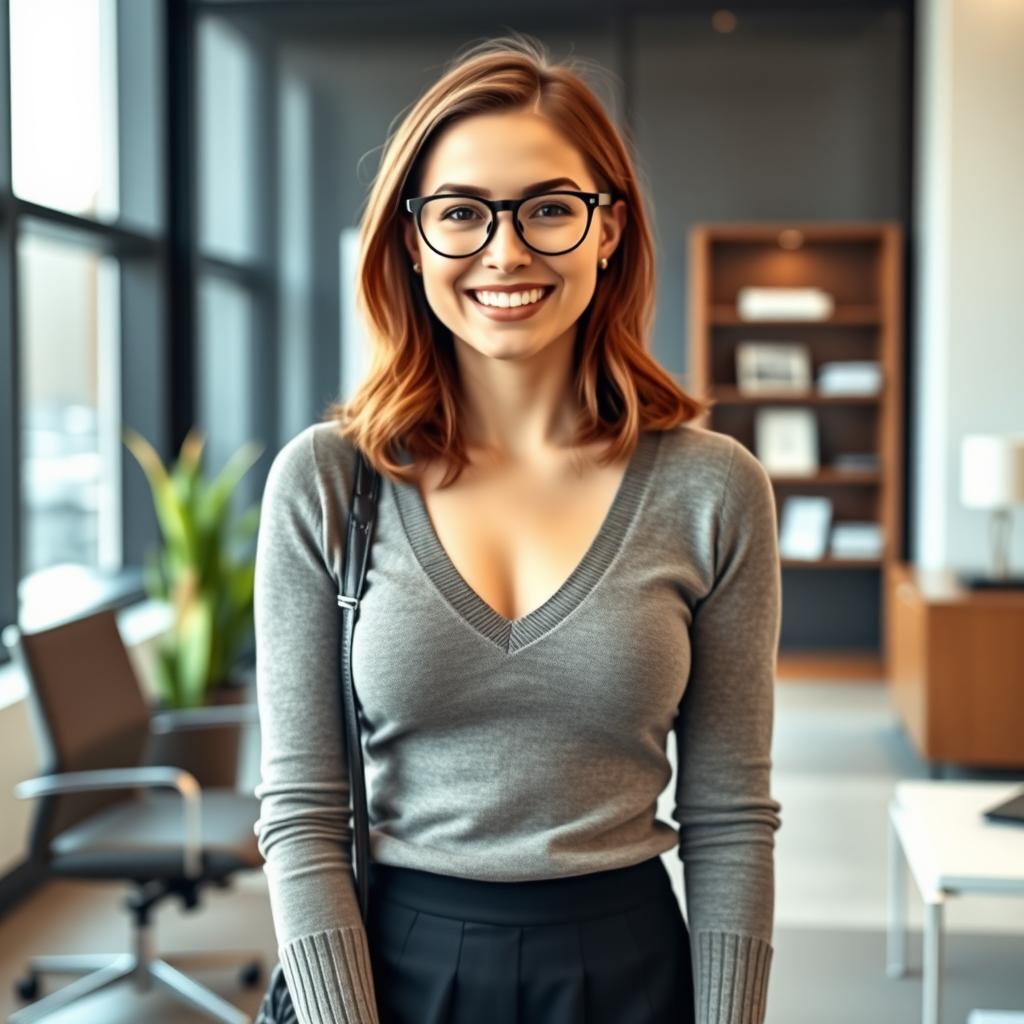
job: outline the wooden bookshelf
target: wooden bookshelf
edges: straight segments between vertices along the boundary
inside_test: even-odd
[[[872,559],[826,557],[815,561],[783,559],[783,636],[779,653],[779,678],[883,679],[887,674],[888,650],[885,579],[888,567],[901,560],[902,548],[903,239],[900,225],[890,222],[854,223],[797,223],[699,224],[690,231],[688,390],[712,406],[700,425],[735,436],[755,454],[755,415],[762,406],[798,406],[813,409],[818,431],[820,469],[813,475],[773,474],[778,514],[789,495],[825,495],[832,501],[833,521],[870,520],[880,523],[885,544],[881,557]],[[871,359],[880,363],[883,385],[876,395],[826,395],[815,393],[744,393],[737,387],[736,352],[740,341],[785,341],[805,344],[810,352],[812,382],[821,363]],[[849,597],[850,572],[873,574],[874,624],[879,641],[876,648],[834,642],[829,646],[786,646],[786,596],[815,578],[814,602],[832,602],[833,622]],[[834,296],[834,313],[825,320],[744,320],[738,312],[737,293],[746,286],[819,287]],[[876,455],[878,468],[850,470],[833,467],[832,458],[848,451]]]

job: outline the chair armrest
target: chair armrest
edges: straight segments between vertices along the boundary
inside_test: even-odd
[[[186,730],[200,729],[226,725],[255,724],[259,722],[258,707],[254,702],[245,704],[211,706],[155,712],[150,718],[150,731],[155,734],[162,734]]]
[[[14,795],[21,800],[56,794],[96,790],[132,788],[138,787],[175,789],[182,796],[184,824],[184,873],[187,878],[198,878],[201,873],[201,787],[194,775],[182,769],[166,766],[140,766],[136,767],[67,772],[36,777],[17,783],[14,788]]]

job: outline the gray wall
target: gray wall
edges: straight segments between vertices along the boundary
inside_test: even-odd
[[[633,107],[638,147],[649,176],[658,234],[659,294],[654,351],[671,371],[686,370],[687,276],[687,231],[697,221],[905,218],[905,133],[908,129],[902,83],[902,19],[884,14],[742,16],[738,31],[725,35],[712,31],[705,17],[692,14],[645,16],[636,19],[634,96]]]

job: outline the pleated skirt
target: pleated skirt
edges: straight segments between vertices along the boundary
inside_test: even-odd
[[[657,856],[634,866],[597,873],[518,883],[475,880],[374,863],[369,868],[370,906],[367,934],[381,1024],[691,1024],[695,1020],[689,932],[662,858]]]

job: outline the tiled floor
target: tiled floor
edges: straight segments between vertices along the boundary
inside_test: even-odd
[[[776,835],[776,922],[768,1024],[906,1024],[920,1019],[920,977],[915,973],[896,981],[885,976],[886,805],[896,779],[927,777],[927,767],[914,754],[889,707],[884,687],[872,684],[800,683],[778,685],[775,717],[773,795],[782,803],[782,827]],[[945,1024],[963,1024],[971,1007],[1024,1010],[1024,900],[967,898],[951,900],[947,908]],[[29,953],[123,950],[128,942],[128,916],[120,909],[124,891],[120,887],[62,882],[45,886],[0,922],[0,1012],[5,1017],[14,1007],[12,985]],[[202,909],[190,914],[170,902],[156,915],[156,943],[159,950],[256,948],[273,964],[275,955],[272,925],[261,872],[239,882],[233,892],[210,892]],[[189,1024],[203,1019],[156,991],[141,996],[121,987],[50,1019],[53,1024]],[[260,993],[241,991],[231,970],[211,970],[200,978],[245,1010],[254,1012]],[[672,853],[664,858],[683,903],[680,865]],[[659,817],[670,822],[671,786],[659,804]],[[911,924],[920,928],[920,903],[911,889]],[[911,938],[911,965],[920,965],[920,934]],[[1015,778],[1007,774],[977,773],[977,777]]]
[[[885,976],[886,875],[887,857],[886,808],[896,780],[928,777],[928,766],[916,756],[889,705],[885,687],[868,684],[791,685],[777,688],[773,787],[782,807],[783,826],[776,835],[776,888],[775,947],[767,1024],[902,1024],[921,1020],[921,902],[911,882],[909,902],[912,935],[909,948],[912,973],[896,981]],[[944,1024],[964,1024],[972,1007],[1024,1011],[1024,898],[951,898],[945,912]],[[1024,773],[950,771],[949,778],[985,778],[1024,782]]]

